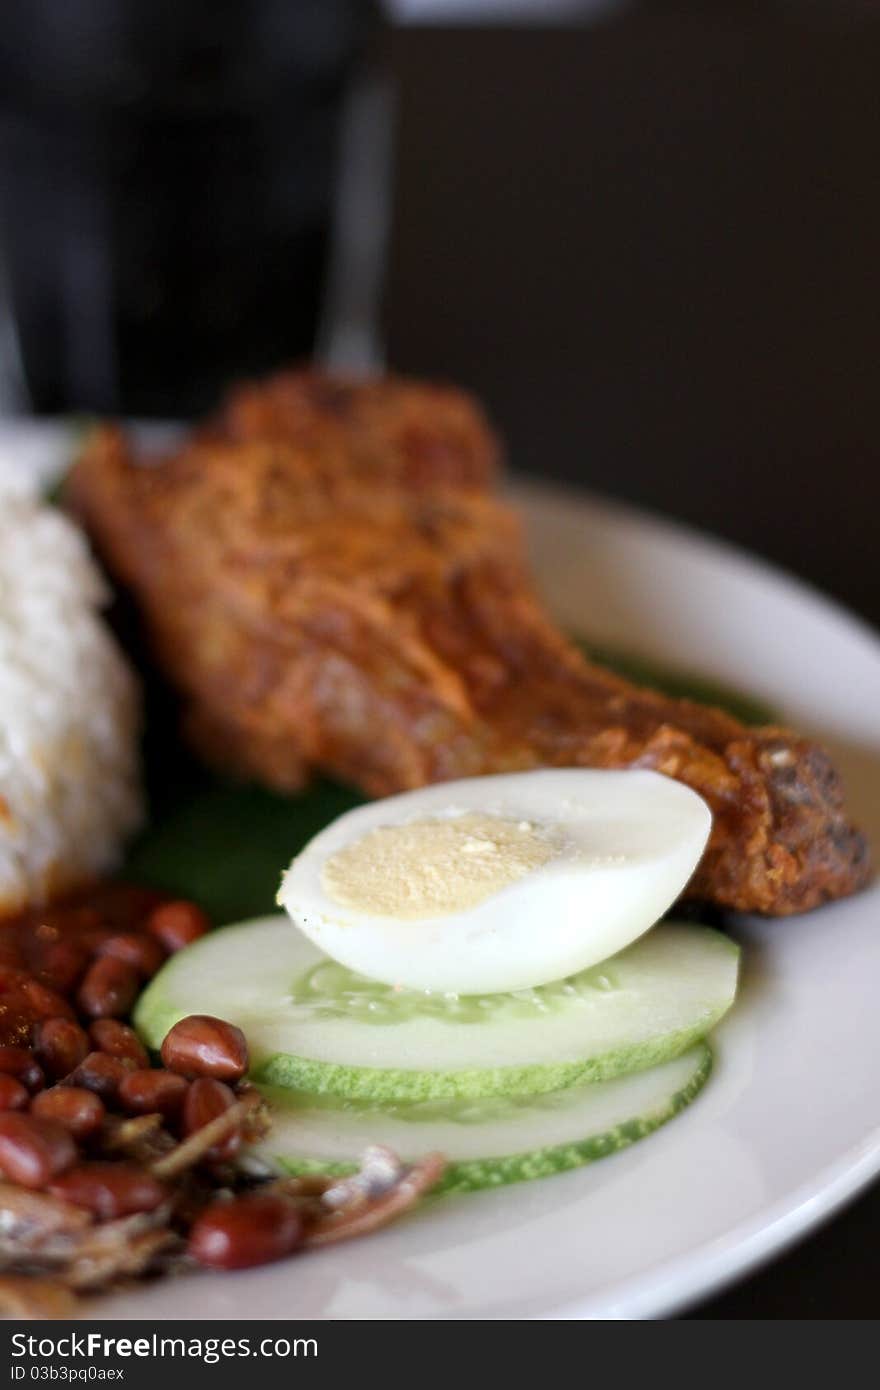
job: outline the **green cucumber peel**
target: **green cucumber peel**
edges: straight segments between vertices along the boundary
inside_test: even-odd
[[[573,1125],[578,1123],[579,1108],[585,1110],[582,1133],[572,1139],[514,1152],[477,1157],[452,1158],[434,1194],[465,1193],[548,1177],[570,1171],[621,1151],[656,1131],[686,1109],[706,1085],[713,1067],[713,1054],[703,1041],[673,1062],[665,1063],[639,1081],[643,1088],[656,1091],[653,1101],[619,1122],[591,1131],[589,1123],[590,1104],[626,1087],[636,1078],[626,1077],[592,1087],[588,1085],[571,1087],[558,1096],[508,1099],[511,1124],[518,1124],[517,1113],[541,1122],[542,1101],[546,1098],[571,1111]],[[342,1161],[296,1151],[298,1104],[332,1128],[335,1111],[311,1096],[294,1096],[277,1087],[265,1090],[279,1132],[271,1131],[256,1151],[257,1157],[276,1171],[291,1176],[322,1174],[344,1177],[358,1171],[358,1160]],[[431,1148],[447,1149],[435,1119],[427,1134],[416,1116],[426,1108],[417,1105],[389,1111],[395,1120],[402,1120],[411,1109],[412,1148],[402,1155],[410,1160]],[[366,1133],[374,1133],[376,1142],[386,1142],[381,1109],[353,1107]],[[452,1102],[449,1127],[453,1149],[456,1129]],[[353,1108],[347,1105],[337,1113],[346,1122]],[[487,1125],[495,1121],[490,1100],[487,1109]],[[667,1087],[664,1078],[674,1072],[675,1080]],[[399,1145],[399,1130],[394,1139]]]

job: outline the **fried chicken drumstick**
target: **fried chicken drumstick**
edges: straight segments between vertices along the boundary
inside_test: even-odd
[[[859,889],[868,879],[867,845],[845,816],[839,779],[822,749],[782,728],[750,729],[720,711],[640,689],[585,660],[552,623],[532,591],[517,518],[490,492],[498,448],[479,410],[458,392],[394,380],[358,386],[306,372],[238,392],[218,419],[166,459],[143,468],[115,429],[99,431],[72,474],[67,494],[109,568],[139,603],[158,661],[183,695],[190,734],[208,758],[279,789],[298,789],[316,767],[380,796],[438,780],[549,765],[655,769],[689,784],[713,808],[713,836],[688,893],[726,907],[777,915],[802,911]]]

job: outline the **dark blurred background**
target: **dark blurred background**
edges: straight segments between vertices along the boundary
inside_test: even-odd
[[[516,467],[577,481],[691,521],[770,555],[880,622],[880,577],[874,559],[880,486],[880,6],[848,3],[663,4],[608,9],[582,32],[400,32],[390,46],[398,96],[396,180],[387,305],[389,357],[409,370],[448,373],[483,393],[507,433]]]
[[[720,0],[716,4],[588,0],[239,0],[203,4],[164,0],[4,0],[0,71],[0,413],[116,412],[178,418],[209,408],[229,379],[312,353],[343,369],[394,368],[455,379],[482,394],[504,433],[516,469],[576,482],[688,520],[765,554],[880,622],[880,579],[875,559],[880,487],[880,99],[880,5],[867,0]],[[700,1316],[876,1316],[880,1199],[876,1191],[792,1254],[701,1310]]]

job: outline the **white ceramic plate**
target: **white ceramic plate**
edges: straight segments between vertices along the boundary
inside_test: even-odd
[[[636,1147],[577,1172],[539,1182],[443,1201],[375,1237],[246,1274],[187,1278],[106,1300],[86,1311],[109,1317],[165,1318],[635,1318],[670,1314],[756,1264],[824,1218],[880,1171],[880,1009],[880,887],[799,920],[743,923],[744,975],[740,999],[717,1037],[717,1070],[705,1091],[681,1117]],[[530,485],[519,489],[528,516],[536,566],[546,595],[563,623],[594,638],[718,678],[773,703],[790,723],[825,739],[846,776],[852,810],[880,846],[880,642],[870,630],[815,593],[752,558],[692,533],[605,503]]]

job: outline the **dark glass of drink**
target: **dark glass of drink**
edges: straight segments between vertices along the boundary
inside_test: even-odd
[[[62,0],[4,0],[0,80],[0,255],[3,342],[21,374],[18,408],[46,411],[86,410],[169,416],[188,415],[213,403],[226,381],[308,353],[313,345],[327,265],[341,104],[376,23],[375,7],[365,0]]]

